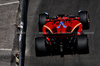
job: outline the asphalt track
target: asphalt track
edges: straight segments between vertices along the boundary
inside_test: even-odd
[[[27,34],[26,49],[26,53],[25,66],[100,66],[100,3],[99,5],[100,1],[100,0],[30,0],[29,4],[28,15],[28,19]],[[38,19],[39,13],[48,12],[50,16],[53,16],[59,14],[72,14],[77,15],[78,10],[84,10],[89,12],[90,18],[90,24],[91,22],[90,26],[91,26],[89,30],[87,30],[83,31],[87,34],[88,34],[89,44],[89,48],[90,52],[89,54],[81,55],[75,54],[77,55],[65,55],[64,57],[60,57],[60,55],[54,56],[38,57],[35,56],[35,39],[37,36],[42,36],[40,35],[39,35],[38,28]]]

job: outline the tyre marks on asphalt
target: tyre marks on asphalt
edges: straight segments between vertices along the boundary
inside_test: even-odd
[[[38,26],[37,21],[38,23],[38,16],[36,12],[38,8],[41,1],[42,0],[30,0],[29,5],[28,11],[28,15],[31,15],[29,16],[28,16],[28,20],[27,27],[28,25],[26,35],[27,38],[26,39],[26,52],[25,50],[26,55],[30,56],[32,52],[34,49],[34,40],[35,36],[38,31]],[[34,54],[34,53],[33,52],[33,54]]]

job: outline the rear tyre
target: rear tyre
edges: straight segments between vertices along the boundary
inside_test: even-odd
[[[89,52],[88,42],[87,35],[81,35],[77,36],[77,53],[80,54],[88,54]]]
[[[39,37],[35,39],[35,44],[36,56],[46,56],[47,54],[47,49],[45,45],[45,38],[43,37]]]
[[[42,28],[45,23],[46,25],[46,21],[45,21],[48,17],[48,15],[44,14],[39,14],[39,32],[42,32]]]
[[[79,17],[80,17],[79,21],[82,23],[84,31],[85,30],[86,30],[90,28],[90,22],[89,15],[87,11],[82,11],[80,12],[79,13]]]

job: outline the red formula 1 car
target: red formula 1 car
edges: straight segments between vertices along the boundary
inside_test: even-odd
[[[78,14],[79,16],[72,15],[68,15],[60,14],[58,16],[50,18],[49,17],[48,13],[46,11],[44,14],[40,14],[39,17],[39,32],[42,32],[43,33],[43,37],[37,37],[35,40],[35,46],[36,52],[36,56],[43,56],[48,55],[61,54],[61,56],[62,56],[67,53],[72,53],[85,54],[89,53],[88,44],[88,42],[87,35],[85,35],[82,33],[82,29],[83,30],[89,29],[90,26],[89,25],[90,21],[89,23],[89,15],[87,11],[79,11]]]

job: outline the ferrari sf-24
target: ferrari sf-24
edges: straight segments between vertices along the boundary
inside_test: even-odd
[[[39,22],[38,24],[39,28],[39,32],[43,34],[43,37],[39,37],[35,38],[35,46],[36,56],[45,56],[49,55],[60,54],[62,57],[65,54],[69,53],[80,54],[87,54],[89,53],[88,40],[87,35],[83,33],[83,30],[86,30],[90,28],[90,22],[89,15],[87,11],[79,11],[78,14],[78,16],[73,15],[59,14],[58,15],[53,17],[49,17],[49,14],[47,12],[39,14]]]

